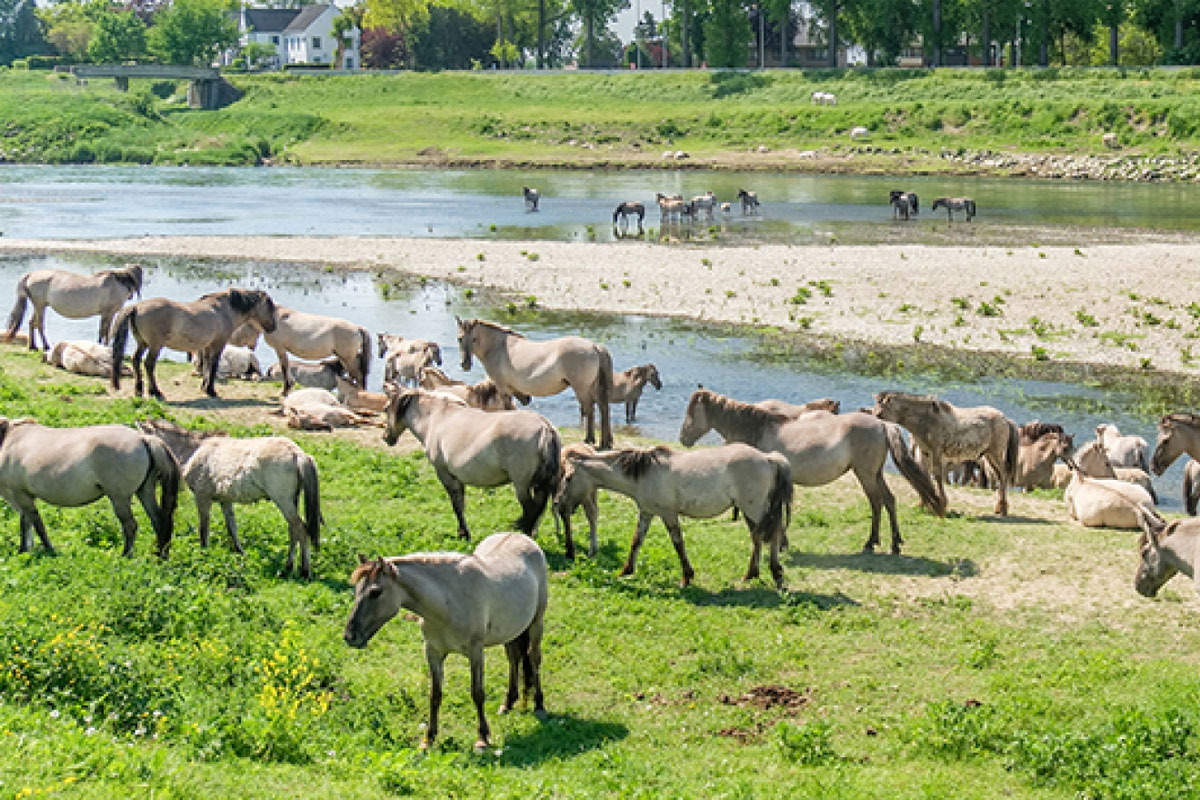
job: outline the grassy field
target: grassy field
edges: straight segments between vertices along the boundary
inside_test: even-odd
[[[1196,71],[1068,70],[1013,70],[717,72],[610,74],[457,73],[342,76],[230,76],[246,96],[223,111],[188,111],[182,101],[183,85],[134,80],[130,94],[122,94],[100,79],[79,87],[71,77],[40,72],[0,71],[0,161],[43,162],[217,163],[392,164],[434,163],[590,166],[660,164],[663,149],[685,149],[696,163],[747,169],[844,169],[956,169],[938,158],[941,148],[1052,153],[1100,153],[1102,133],[1116,132],[1124,153],[1177,155],[1195,150],[1200,137],[1200,75]],[[857,155],[851,164],[841,163],[852,148],[847,132],[860,124],[872,130],[870,144],[883,152]],[[816,88],[836,93],[837,106],[812,106],[809,96]],[[820,158],[796,158],[796,152],[822,147]]]
[[[461,549],[446,496],[410,435],[389,451],[376,431],[296,437],[319,463],[326,525],[312,583],[280,576],[285,544],[283,523],[270,505],[238,508],[246,557],[232,556],[218,527],[206,552],[196,542],[194,505],[183,495],[170,561],[154,559],[144,516],[135,558],[119,558],[119,528],[108,506],[42,510],[59,555],[17,555],[17,519],[6,504],[0,510],[0,743],[0,797],[591,797],[1186,798],[1200,792],[1200,603],[1191,584],[1176,578],[1153,603],[1133,593],[1134,535],[1068,526],[1059,498],[1016,496],[1012,518],[993,519],[985,492],[954,490],[951,517],[942,521],[917,510],[913,494],[897,481],[906,555],[860,555],[869,519],[866,501],[850,480],[797,493],[785,592],[739,581],[750,546],[745,527],[726,518],[684,525],[698,581],[681,591],[678,563],[660,524],[653,527],[635,578],[615,578],[636,519],[632,505],[609,495],[601,499],[600,555],[568,564],[547,520],[540,535],[552,569],[543,677],[551,719],[496,715],[506,672],[502,652],[491,651],[486,675],[495,751],[476,756],[465,659],[449,661],[441,740],[429,755],[416,752],[429,687],[416,624],[395,619],[361,652],[340,641],[353,594],[346,580],[358,553],[398,554],[419,549]],[[222,402],[201,401],[184,366],[167,368],[169,405],[109,395],[101,382],[54,371],[16,347],[0,350],[0,411],[65,426],[165,415],[198,427],[225,427],[240,435],[267,433],[274,389],[266,385],[226,386]],[[519,511],[510,490],[468,490],[468,515],[477,538],[508,527]]]

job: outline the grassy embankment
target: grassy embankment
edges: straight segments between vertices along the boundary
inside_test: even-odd
[[[937,170],[967,169],[938,159],[940,148],[1057,153],[1101,153],[1101,133],[1117,132],[1125,153],[1176,154],[1195,150],[1200,137],[1200,76],[1196,71],[1037,70],[872,71],[756,73],[585,74],[467,73],[336,76],[231,76],[246,97],[222,111],[188,111],[180,83],[166,101],[152,94],[150,81],[135,81],[130,95],[120,94],[102,79],[80,87],[68,76],[0,70],[0,147],[9,161],[252,164],[263,161],[315,164],[402,164],[659,165],[664,148],[688,150],[694,163],[744,169]],[[871,145],[889,152],[858,154],[847,164],[849,129],[860,124],[872,130]],[[837,107],[812,106],[809,94],[817,88],[837,93]],[[825,147],[818,158],[796,159],[794,151]]]
[[[1153,603],[1132,593],[1133,535],[1066,526],[1061,502],[1047,497],[1015,498],[1014,516],[1000,523],[985,513],[991,498],[979,492],[955,491],[951,518],[940,521],[916,510],[911,492],[900,490],[906,556],[858,555],[868,524],[867,504],[851,481],[798,492],[786,593],[738,582],[749,550],[746,529],[726,518],[684,525],[699,581],[680,591],[676,556],[656,523],[635,578],[615,578],[635,518],[629,502],[602,497],[601,553],[567,564],[547,522],[541,539],[553,569],[544,672],[551,721],[539,725],[530,714],[492,715],[496,753],[472,755],[473,725],[464,661],[450,661],[441,744],[427,756],[413,751],[425,713],[427,682],[417,625],[390,622],[365,651],[350,651],[340,639],[352,592],[344,582],[357,552],[394,554],[424,548],[461,548],[444,493],[420,452],[387,451],[373,433],[356,437],[300,435],[297,440],[319,460],[326,525],[313,583],[278,577],[286,540],[272,506],[238,507],[246,558],[233,557],[218,530],[207,552],[195,543],[195,506],[184,496],[169,562],[153,558],[145,520],[133,560],[119,558],[119,529],[107,505],[42,511],[60,555],[16,555],[17,517],[0,506],[0,742],[0,797],[385,797],[575,797],[1192,797],[1200,787],[1200,647],[1193,587],[1178,579]],[[0,351],[0,395],[6,416],[34,415],[49,425],[78,425],[166,414],[199,426],[224,426],[239,434],[267,433],[268,386],[227,387],[221,404],[198,400],[184,366],[166,367],[173,405],[110,397],[101,382],[53,371],[14,347]],[[518,510],[509,490],[468,490],[468,514],[477,536],[508,526]],[[499,703],[506,667],[495,651],[488,664],[488,708]]]

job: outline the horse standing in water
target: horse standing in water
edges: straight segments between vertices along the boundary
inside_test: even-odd
[[[614,227],[620,218],[622,226],[627,226],[629,217],[636,216],[639,230],[642,230],[645,214],[645,207],[643,203],[638,201],[627,201],[619,204],[616,208],[613,214],[613,221]]]
[[[540,194],[538,190],[527,186],[523,186],[523,195],[527,211],[535,212],[539,211]]]
[[[5,341],[11,341],[20,328],[28,303],[33,303],[34,311],[29,324],[28,347],[32,350],[37,349],[35,333],[41,333],[43,349],[50,349],[44,328],[46,306],[50,307],[68,319],[80,319],[96,315],[100,315],[99,343],[109,342],[112,319],[128,299],[140,294],[143,280],[143,271],[141,265],[133,264],[121,269],[104,271],[88,276],[55,269],[36,270],[25,274],[18,281],[16,303],[10,315]]]
[[[942,197],[934,200],[931,206],[931,210],[935,211],[942,207],[946,208],[949,221],[952,221],[952,211],[958,211],[964,212],[968,222],[976,215],[976,204],[972,199],[963,197]]]

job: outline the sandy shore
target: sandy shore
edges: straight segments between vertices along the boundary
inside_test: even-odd
[[[1057,247],[806,246],[706,247],[627,243],[496,242],[475,240],[378,238],[152,237],[108,240],[25,240],[0,238],[0,253],[106,253],[125,257],[162,256],[305,262],[351,269],[385,269],[510,292],[546,308],[674,316],[736,324],[763,325],[886,344],[930,343],[954,348],[1007,353],[1028,359],[1061,360],[1191,372],[1200,354],[1200,245],[1174,244],[1105,245],[1085,248]]]

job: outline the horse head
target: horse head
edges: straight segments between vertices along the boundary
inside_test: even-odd
[[[1138,541],[1140,561],[1135,578],[1135,589],[1145,597],[1154,597],[1160,588],[1178,571],[1161,557],[1161,539],[1173,532],[1178,525],[1177,521],[1169,524],[1152,509],[1139,504],[1135,508],[1142,531]]]
[[[1179,441],[1183,437],[1177,437],[1175,422],[1169,416],[1165,416],[1159,421],[1157,442],[1150,462],[1150,466],[1155,475],[1162,475],[1169,466],[1182,454],[1183,448]]]
[[[348,645],[361,650],[382,626],[399,612],[407,596],[399,581],[399,572],[394,564],[383,558],[371,561],[360,555],[360,563],[351,574],[351,581],[355,586],[355,601],[344,631],[344,639]]]
[[[401,388],[397,383],[389,383],[384,386],[389,399],[385,408],[386,424],[384,439],[389,446],[394,445],[404,431],[408,428],[407,413],[412,404],[419,398],[419,390]]]
[[[690,398],[684,421],[681,427],[679,438],[680,443],[686,447],[691,447],[701,437],[710,430],[711,426],[707,419],[706,407],[704,401],[710,392],[702,388],[693,392]]]
[[[467,371],[471,369],[473,352],[472,349],[475,330],[478,320],[469,320],[465,321],[456,317],[458,328],[458,344],[461,355],[461,365],[463,370]]]
[[[658,369],[655,364],[651,363],[646,365],[647,371],[647,381],[657,390],[662,390],[662,384]]]
[[[266,333],[272,333],[277,328],[277,310],[274,302],[267,292],[260,290],[245,290],[232,287],[229,291],[229,304],[233,311],[251,317],[251,323]]]

